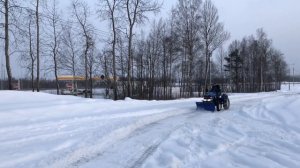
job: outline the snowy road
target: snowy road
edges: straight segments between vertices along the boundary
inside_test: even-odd
[[[89,100],[68,96],[59,96],[26,92],[15,92],[1,91],[0,104],[0,167],[81,167],[85,168],[96,167],[130,168],[143,167],[147,168],[154,167],[268,167],[298,167],[300,163],[300,114],[297,110],[300,106],[300,93],[296,89],[292,92],[281,92],[249,94],[230,94],[232,105],[230,110],[214,113],[195,110],[195,99],[186,99],[170,101],[140,101],[128,99],[124,101],[96,100]]]

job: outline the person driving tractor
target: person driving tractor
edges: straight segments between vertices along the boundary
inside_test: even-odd
[[[220,110],[219,102],[220,104],[219,100],[221,95],[221,90],[220,85],[214,84],[213,84],[211,89],[210,92],[212,92],[216,94],[215,98],[213,100],[217,108],[217,111],[221,111]]]
[[[211,92],[217,93],[216,94],[216,96],[219,97],[221,96],[221,90],[220,85],[215,84],[213,85],[212,86],[212,87],[210,91]]]

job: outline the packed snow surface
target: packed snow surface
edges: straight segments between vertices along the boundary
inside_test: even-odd
[[[100,99],[86,99],[70,96],[60,96],[43,93],[38,93],[14,91],[0,91],[0,167],[7,168],[53,167],[58,168],[68,167],[99,168],[130,168],[141,167],[145,168],[168,167],[173,168],[177,167],[192,168],[204,167],[229,168],[233,167],[254,168],[278,167],[299,168],[300,161],[300,84],[294,84],[289,91],[288,86],[284,85],[281,91],[266,93],[240,94],[228,94],[232,104],[229,110],[214,113],[196,109],[195,102],[202,99],[198,98],[164,101],[142,101],[130,99],[119,101]]]

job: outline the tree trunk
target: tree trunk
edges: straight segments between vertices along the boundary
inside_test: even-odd
[[[84,53],[84,57],[85,71],[85,98],[89,97],[88,96],[88,92],[87,94],[88,90],[88,65],[87,60],[88,62],[87,58],[88,59],[87,57],[88,53],[88,49],[89,43],[88,45],[88,40],[87,38],[89,37],[86,37],[86,48]]]
[[[58,70],[57,55],[57,40],[56,27],[54,19],[53,21],[53,28],[54,42],[53,53],[54,69],[55,77],[56,85],[57,95],[59,95],[59,89],[58,74]]]
[[[34,59],[35,61],[32,48],[32,40],[31,25],[31,19],[30,21],[28,29],[29,27],[29,50],[30,50],[29,52],[31,60],[31,82],[32,92],[36,91],[35,90],[34,83]]]
[[[72,48],[72,73],[73,77],[72,84],[73,82],[73,87],[76,91],[77,93],[77,83],[75,79],[76,74],[75,67],[75,53],[73,47]]]
[[[56,85],[57,95],[59,95],[59,89],[58,74],[58,70],[57,59],[57,55],[55,52],[54,57],[54,66],[55,70],[53,71],[55,71],[55,75]]]
[[[6,68],[8,79],[8,89],[11,90],[13,89],[12,82],[12,75],[10,63],[9,45],[9,9],[8,0],[6,0],[4,1],[5,11],[5,52],[6,64]]]
[[[39,0],[36,0],[36,21],[37,35],[36,40],[37,50],[36,48],[37,52],[36,54],[37,60],[37,71],[36,82],[37,92],[41,91],[40,90],[40,40],[39,25]]]
[[[121,51],[120,55],[121,69],[122,77],[125,77],[126,68],[126,64],[124,68],[124,66],[125,62],[124,64],[123,51],[123,45],[121,40],[120,45],[120,53]],[[122,83],[122,87],[123,97],[127,96],[126,95],[126,82],[123,78]]]
[[[131,64],[132,60],[131,62],[132,58],[132,27],[130,27],[129,37],[128,41],[129,39],[128,46],[128,67],[127,72],[128,70],[127,74],[128,73],[127,85],[128,89],[127,87],[128,92],[127,90],[128,97],[132,97],[132,89],[131,74]]]
[[[56,87],[57,95],[59,95],[59,89],[58,74],[58,70],[57,59],[57,55],[56,51],[57,45],[56,47],[57,44],[56,43],[58,42],[55,42],[55,46],[53,50],[53,54],[54,64],[54,69],[55,77]],[[55,40],[56,41],[56,37]]]
[[[111,17],[113,32],[113,43],[112,47],[113,47],[112,51],[113,59],[113,88],[114,100],[117,100],[118,99],[117,94],[117,85],[116,81],[117,83],[116,68],[116,51],[115,53],[116,47],[116,36],[117,34],[115,26],[115,22],[114,13],[112,13],[112,19]]]
[[[93,81],[92,77],[93,73],[92,70],[92,66],[90,66],[90,70],[88,71],[90,71],[90,75],[88,76],[90,76],[89,80],[90,86],[90,98],[93,98]]]

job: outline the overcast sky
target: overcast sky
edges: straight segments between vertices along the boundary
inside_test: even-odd
[[[288,64],[294,64],[295,70],[295,74],[300,74],[300,0],[212,0],[218,9],[219,13],[220,19],[224,24],[226,29],[231,33],[231,38],[229,42],[236,39],[240,41],[243,37],[256,33],[256,29],[263,28],[268,35],[268,37],[272,39],[275,47],[283,52]],[[175,0],[164,0],[164,6],[163,10],[168,10],[178,2]]]

